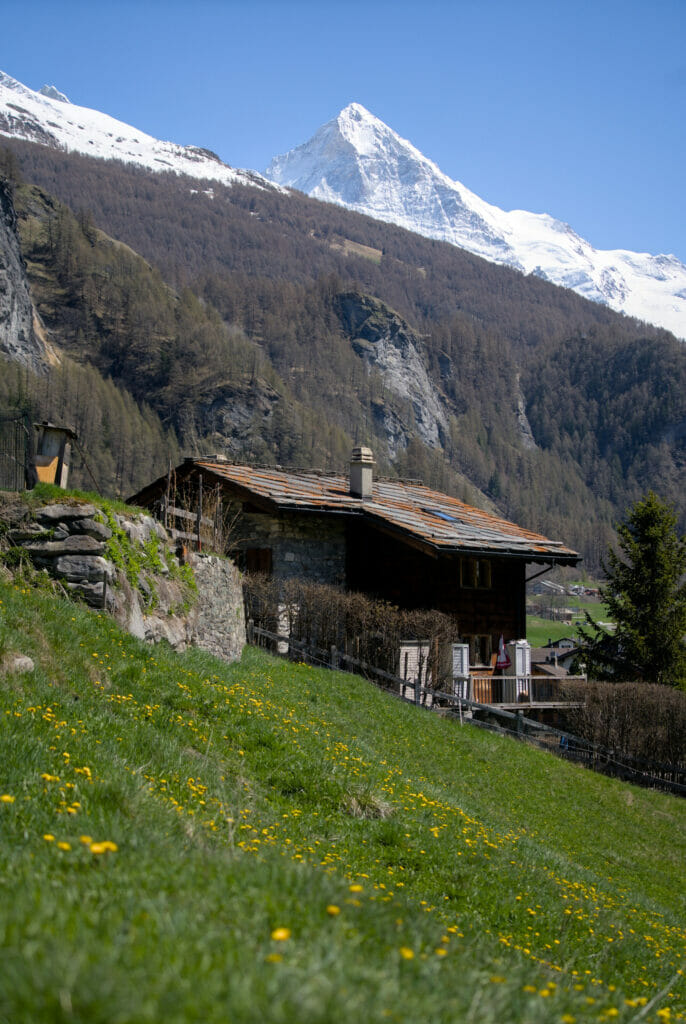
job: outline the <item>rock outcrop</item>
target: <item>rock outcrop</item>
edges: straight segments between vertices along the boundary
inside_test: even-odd
[[[393,458],[408,445],[410,438],[416,433],[429,448],[441,448],[450,431],[443,401],[429,375],[423,359],[421,338],[399,315],[376,299],[353,292],[337,295],[336,306],[342,326],[350,336],[353,349],[365,364],[368,372],[375,369],[381,378],[389,398],[373,399],[374,418],[387,439],[390,454]]]
[[[146,514],[121,514],[75,499],[39,507],[30,512],[18,502],[13,505],[6,536],[17,557],[28,557],[35,568],[46,572],[69,593],[93,607],[108,612],[126,631],[149,642],[167,641],[177,651],[195,645],[230,662],[239,658],[246,640],[240,574],[232,563],[215,555],[192,554],[181,564],[162,525]]]
[[[48,361],[46,347],[34,329],[34,312],[17,232],[16,216],[9,184],[0,178],[0,354],[37,372],[44,371]]]

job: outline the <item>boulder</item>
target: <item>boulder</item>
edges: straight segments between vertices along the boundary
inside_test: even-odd
[[[55,560],[65,555],[80,555],[101,554],[105,548],[103,543],[88,535],[70,535],[63,539],[43,541],[39,539],[28,541],[23,545],[27,552],[34,560],[42,563]]]
[[[102,582],[104,578],[111,582],[115,576],[115,569],[112,563],[100,556],[92,556],[66,555],[58,558],[54,564],[54,571],[57,576],[65,579],[69,582]]]
[[[92,518],[86,518],[73,521],[69,527],[69,532],[73,534],[81,534],[90,536],[101,541],[106,541],[111,538],[112,532],[110,528],[104,524],[99,522]]]
[[[33,660],[28,656],[17,653],[8,653],[0,662],[0,668],[3,673],[25,673],[32,672],[35,666]]]
[[[52,504],[43,506],[35,511],[35,519],[39,522],[46,523],[52,525],[58,522],[79,519],[89,518],[95,515],[97,510],[95,506],[91,504],[69,504],[62,503],[58,504]]]

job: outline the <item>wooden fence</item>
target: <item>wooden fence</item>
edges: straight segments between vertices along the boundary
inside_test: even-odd
[[[213,520],[196,512],[191,512],[163,501],[160,518],[170,536],[174,540],[188,541],[198,550],[202,550],[203,545],[214,545],[215,524]],[[182,530],[173,525],[179,520],[193,528],[189,530]]]
[[[29,480],[34,460],[33,439],[33,429],[30,417],[24,413],[4,413],[0,412],[0,490],[22,491],[31,486],[34,480]]]
[[[417,704],[426,703],[426,697],[430,692],[423,687],[419,678],[409,681],[370,664],[332,646],[328,651],[296,639],[272,632],[256,625],[249,619],[247,626],[247,639],[249,644],[267,649],[272,653],[287,657],[292,660],[300,659],[308,663],[322,667],[360,674],[400,699]]]
[[[400,677],[355,658],[333,647],[327,651],[255,625],[250,619],[247,628],[247,642],[282,656],[320,666],[360,674],[400,700],[457,717],[460,721],[526,741],[560,757],[605,774],[646,787],[662,789],[677,795],[686,796],[686,766],[646,761],[593,744],[577,736],[525,717],[524,711],[533,706],[570,706],[570,702],[555,701],[555,694],[560,681],[535,677],[463,677],[453,680],[452,692],[423,685],[421,671],[414,680]],[[496,703],[474,699],[486,695],[483,682],[504,682],[503,696],[515,696],[514,711]]]

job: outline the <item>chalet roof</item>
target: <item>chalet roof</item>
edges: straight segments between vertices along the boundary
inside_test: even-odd
[[[177,480],[202,472],[205,486],[220,483],[237,498],[272,512],[330,513],[363,518],[371,524],[433,554],[454,553],[519,557],[531,562],[577,563],[581,556],[562,544],[419,484],[388,480],[374,480],[372,498],[362,499],[350,495],[348,477],[258,468],[209,459],[188,460],[177,469]],[[164,493],[167,481],[166,475],[129,499],[134,503],[148,505]]]

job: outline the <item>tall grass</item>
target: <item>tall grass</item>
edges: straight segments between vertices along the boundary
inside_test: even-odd
[[[0,964],[0,1021],[300,1022],[383,1021],[449,1022],[656,1021],[684,1019],[686,802],[591,774],[533,749],[400,703],[356,677],[280,662],[252,649],[232,667],[194,650],[180,657],[163,648],[151,649],[117,630],[107,618],[24,588],[0,585],[6,643],[36,660],[35,672],[3,678],[0,723]]]

